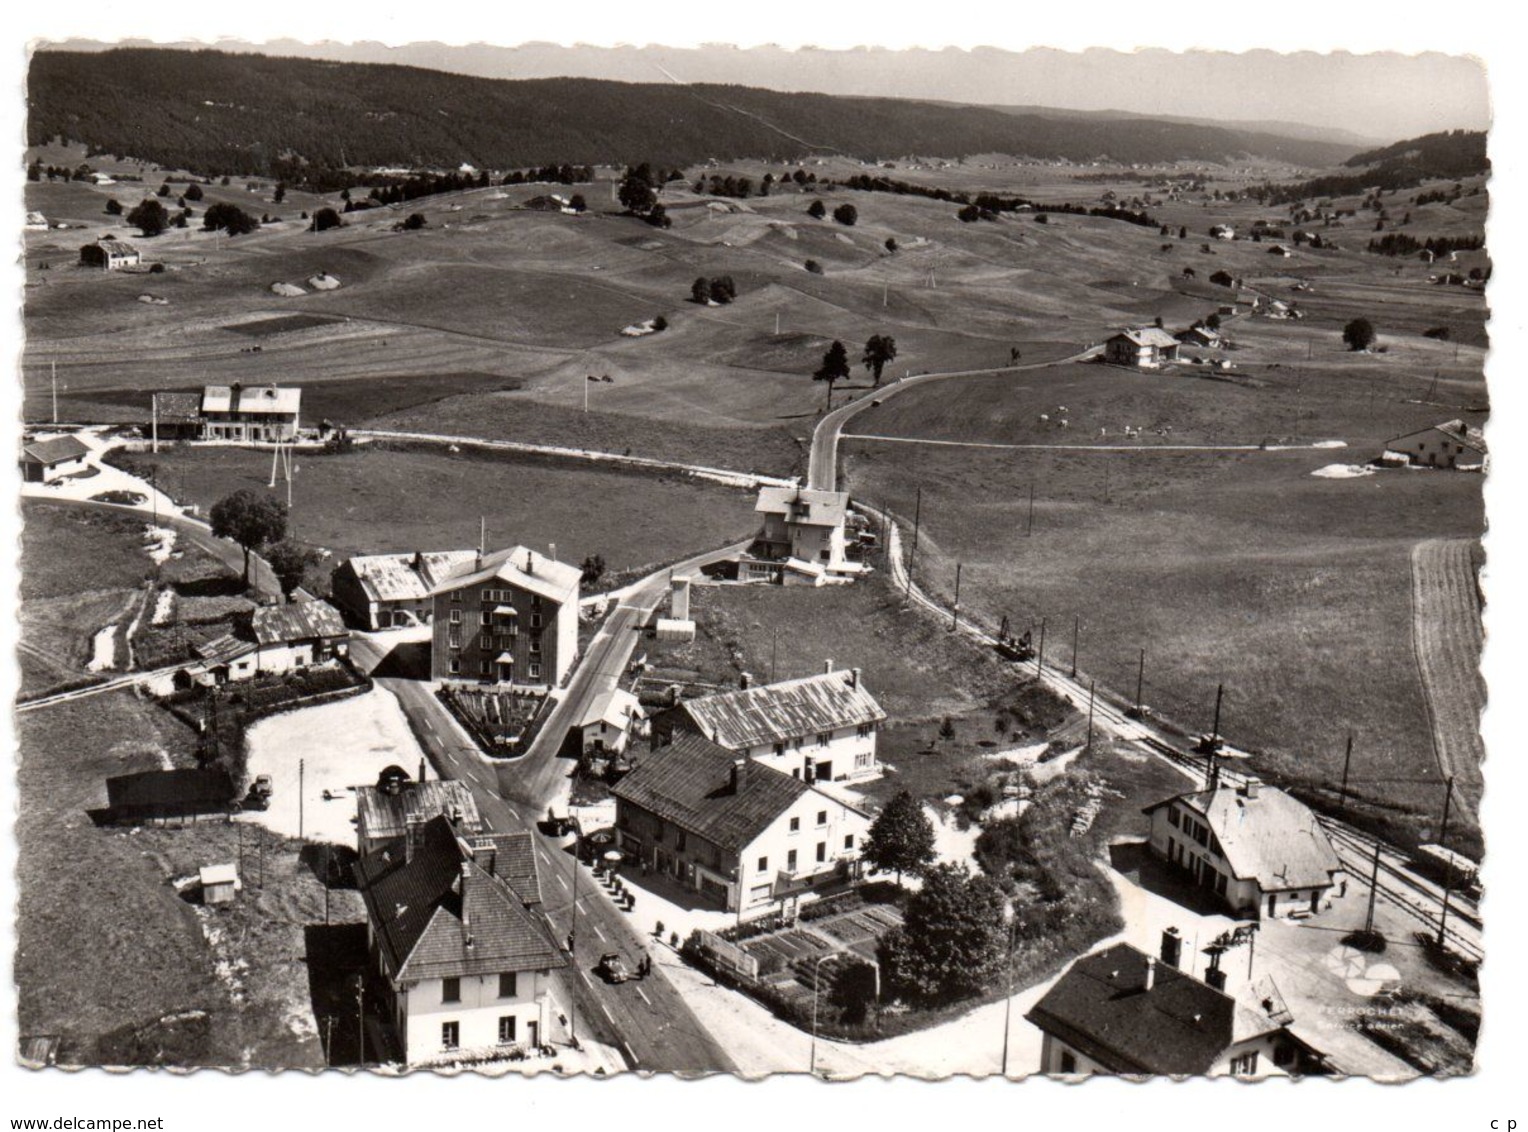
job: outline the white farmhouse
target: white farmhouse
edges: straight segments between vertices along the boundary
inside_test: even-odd
[[[794,584],[821,584],[834,576],[852,575],[864,571],[861,564],[848,559],[845,527],[849,504],[848,493],[798,487],[762,486],[754,511],[762,516],[762,526],[749,552],[740,560],[739,575],[742,580],[768,580]]]
[[[533,840],[529,833],[487,835],[461,833],[444,817],[437,817],[356,863],[355,876],[367,910],[369,950],[387,990],[386,1013],[405,1063],[412,1065],[509,1056],[547,1044],[554,1013],[550,973],[566,963],[535,908],[541,900]]]
[[[862,780],[876,776],[881,770],[876,751],[877,730],[888,716],[865,687],[859,669],[834,671],[828,661],[828,670],[821,674],[687,700],[654,719],[654,741],[661,743],[680,733],[696,734],[739,756],[745,756],[805,782]]]
[[[1476,471],[1483,470],[1488,455],[1483,434],[1479,429],[1467,427],[1462,420],[1455,419],[1389,440],[1386,446],[1387,453],[1396,453],[1412,465]]]
[[[860,874],[860,855],[871,822],[867,814],[812,785],[689,733],[649,753],[615,787],[617,844],[627,856],[701,894],[711,903],[743,917],[760,914],[822,887],[852,882]]]

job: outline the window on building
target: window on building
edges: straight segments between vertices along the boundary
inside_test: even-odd
[[[446,1003],[455,1003],[461,1001],[460,988],[460,979],[456,977],[447,977],[442,980],[442,995],[441,1002]]]
[[[532,613],[530,621],[530,627],[533,629],[539,629],[543,627],[543,619],[540,613]]]
[[[454,1050],[460,1047],[459,1021],[448,1021],[441,1024],[441,1042],[443,1050]]]
[[[1175,807],[1169,806],[1167,813],[1167,817],[1168,823],[1175,828],[1180,828],[1180,817],[1178,812]]]
[[[1077,1072],[1077,1065],[1076,1056],[1069,1050],[1061,1051],[1059,1066],[1059,1071],[1064,1074],[1070,1074]]]
[[[487,676],[492,675],[492,662],[486,659],[480,660],[480,675]]]
[[[448,634],[448,647],[454,649],[458,649],[462,647],[462,634],[459,628],[451,628]]]
[[[789,832],[794,833],[799,832],[800,828],[800,821],[799,817],[792,817],[789,821]]]
[[[461,609],[452,609],[450,612],[450,624],[457,625],[462,624],[463,618]]]
[[[819,811],[817,815],[817,825],[822,826],[826,825],[828,820],[828,811]]]
[[[792,873],[796,872],[798,861],[798,855],[796,850],[793,849],[788,852],[787,859],[787,872]]]
[[[827,849],[825,842],[819,842],[816,846],[816,862],[823,863],[826,861]]]
[[[845,835],[844,842],[844,850],[852,850],[854,847],[854,834]]]
[[[461,662],[459,657],[451,657],[449,661],[449,672],[452,674],[460,674],[461,670]]]
[[[857,734],[861,737],[865,737],[873,733],[876,726],[872,723],[864,723],[857,726]]]
[[[539,637],[535,637],[530,640],[529,650],[531,655],[540,655],[542,650],[541,641]]]
[[[513,998],[517,996],[517,972],[504,972],[499,975],[499,998]]]
[[[830,733],[818,733],[816,737],[817,745],[822,748],[830,745],[832,737]]]
[[[528,665],[528,679],[535,680],[541,678],[541,664],[532,663]]]
[[[512,1015],[500,1017],[498,1021],[498,1042],[502,1045],[512,1044],[517,1040],[516,1033],[516,1017]]]
[[[484,588],[482,591],[482,600],[485,602],[490,602],[494,600],[494,590],[490,588]]]
[[[761,856],[758,860],[757,871],[762,873],[768,871],[768,856]]]
[[[856,754],[855,759],[855,768],[862,769],[870,767],[874,765],[875,755],[871,752],[861,752]]]
[[[774,753],[778,756],[784,754],[786,749],[784,742],[776,742],[774,745]]]
[[[539,609],[542,603],[540,595],[532,594],[530,600],[530,605],[532,609]]]
[[[454,603],[462,602],[463,598],[461,591],[457,591],[453,591],[450,596],[450,600]]]
[[[1253,1051],[1231,1058],[1231,1074],[1241,1076],[1252,1076],[1256,1074],[1258,1057],[1257,1051]]]

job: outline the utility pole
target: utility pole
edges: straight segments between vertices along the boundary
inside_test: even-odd
[[[1039,643],[1036,658],[1036,673],[1037,677],[1041,675],[1043,671],[1043,657],[1045,644],[1046,620],[1042,617],[1040,625],[1040,632]]]
[[[1073,653],[1070,671],[1070,678],[1075,680],[1077,676],[1077,669],[1078,649],[1080,629],[1080,615],[1074,615]]]
[[[1446,925],[1449,909],[1449,901],[1452,883],[1452,856],[1445,856],[1445,874],[1437,939],[1437,943],[1440,948],[1445,945]],[[1439,846],[1448,854],[1446,842],[1447,830],[1450,811],[1454,778],[1450,775],[1446,782],[1445,804],[1439,838]]]
[[[775,328],[774,332],[775,336],[779,336],[780,332],[780,314],[778,309],[775,314]]]
[[[587,374],[583,383],[583,412],[587,414],[589,405],[589,386],[591,383]]]
[[[365,1062],[364,997],[364,974],[358,974],[356,978],[356,994],[358,1006],[358,1035],[359,1045],[358,1064],[364,1066]]]
[[[778,636],[778,625],[776,624],[772,630],[770,682],[775,684],[777,677],[777,658]]]
[[[1223,684],[1218,684],[1217,693],[1210,743],[1212,751],[1219,745],[1220,736],[1219,731],[1223,693]]]
[[[299,840],[303,840],[304,828],[304,800],[303,796],[305,777],[305,759],[299,758],[299,789],[298,793],[299,813]]]
[[[1137,713],[1140,714],[1143,706],[1142,700],[1143,690],[1144,662],[1146,650],[1142,648],[1139,655],[1137,688],[1136,690],[1135,705]]]
[[[1028,511],[1025,534],[1028,538],[1032,533],[1034,513],[1034,509],[1035,489],[1033,483],[1029,487]]]
[[[907,594],[909,598],[913,579],[921,518],[921,484],[917,489],[915,508],[915,519],[912,544],[908,560],[906,586]]]
[[[1365,934],[1372,934],[1374,927],[1374,917],[1380,859],[1380,845],[1377,838],[1374,844],[1374,851],[1370,882],[1370,889],[1365,928]]]
[[[157,416],[157,406],[158,394],[156,391],[151,398],[151,452],[157,455],[158,451]]]
[[[1005,1079],[1008,1075],[1012,1004],[1013,992],[1013,965],[1017,927],[1017,916],[1015,915],[1009,926],[1009,932],[1007,966],[1007,992],[1005,1000],[1003,1047],[1002,1051],[1001,1074]]]
[[[50,382],[52,406],[52,421],[55,426],[58,422],[57,392],[56,373],[56,361],[50,361]]]
[[[955,631],[958,627],[960,607],[960,593],[962,569],[962,563],[957,562],[954,601],[952,611],[952,617],[951,632]]]
[[[1095,681],[1090,677],[1086,751],[1090,753],[1093,740],[1093,728],[1095,697]]]
[[[1339,811],[1345,813],[1349,771],[1353,745],[1353,736],[1350,731],[1347,738],[1339,798]]]
[[[575,839],[572,866],[573,871],[572,900],[568,940],[570,960],[576,965],[576,930],[577,920],[579,871],[581,844],[581,828],[575,825]],[[570,1042],[574,1048],[578,1048],[576,1032],[577,1008],[576,994],[569,996],[569,1010],[570,1014],[569,1029]]]

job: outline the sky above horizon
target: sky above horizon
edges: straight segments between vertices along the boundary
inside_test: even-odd
[[[415,42],[392,47],[377,42],[305,44],[288,38],[261,44],[232,40],[164,44],[360,62],[394,63],[494,78],[586,77],[639,82],[714,82],[844,95],[867,95],[1186,117],[1231,122],[1288,122],[1312,128],[1343,130],[1367,140],[1386,142],[1450,128],[1486,129],[1490,124],[1490,106],[1485,68],[1477,59],[1444,54],[1186,51],[1089,49],[1078,53],[1037,47],[1018,52],[995,48],[830,49],[708,45],[694,48],[565,46],[540,42],[509,46]],[[100,51],[107,43],[68,39],[48,47]]]

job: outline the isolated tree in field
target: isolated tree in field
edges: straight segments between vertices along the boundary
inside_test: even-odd
[[[1203,325],[1209,329],[1214,330],[1218,330],[1221,325],[1221,318],[1217,311],[1211,314],[1205,318]]]
[[[587,203],[585,198],[582,194],[576,193],[571,196],[569,206],[574,212],[581,213],[587,210]]]
[[[124,212],[121,203],[114,198],[106,200],[105,211],[108,215],[119,216]]]
[[[1180,226],[1178,233],[1178,239],[1186,239],[1188,234],[1186,226]]]
[[[170,185],[168,181],[164,181],[157,191],[157,195],[162,198],[165,198],[171,195]]]
[[[401,224],[401,228],[406,231],[416,231],[427,227],[427,219],[420,213],[415,212],[409,215]]]
[[[138,228],[144,237],[154,237],[163,232],[169,224],[170,220],[168,210],[157,199],[147,198],[128,213],[127,220],[130,225]]]
[[[259,221],[234,204],[223,202],[219,202],[209,207],[205,212],[203,218],[203,229],[209,231],[225,230],[232,237],[254,231],[259,227]]]
[[[836,222],[846,226],[852,226],[856,224],[858,216],[857,208],[853,204],[845,203],[835,208],[833,215]]]
[[[274,189],[273,198],[273,203],[279,204],[283,202],[285,198],[287,187],[284,182],[278,182]]]
[[[192,182],[187,187],[183,195],[185,199],[193,202],[202,200],[204,196],[204,192],[199,183]]]
[[[269,547],[265,552],[266,559],[281,588],[283,596],[289,598],[300,586],[307,570],[321,560],[315,550],[289,539],[284,538]]]
[[[343,221],[338,212],[329,206],[316,211],[308,229],[316,233],[343,226]]]
[[[1342,336],[1344,341],[1352,351],[1365,351],[1375,342],[1377,336],[1374,327],[1367,319],[1359,318],[1349,322],[1344,328]]]
[[[957,218],[965,223],[971,223],[977,221],[980,217],[980,210],[975,204],[968,204],[957,211]]]
[[[884,938],[878,954],[889,982],[901,993],[925,1001],[944,1001],[982,993],[998,973],[1005,959],[1008,937],[1004,895],[998,883],[983,875],[973,875],[964,864],[939,864],[925,873],[923,887],[908,901],[904,925]]]
[[[814,380],[828,381],[828,400],[831,405],[834,382],[848,378],[850,371],[846,349],[841,341],[835,340],[823,356],[821,365],[813,375]]]
[[[606,563],[602,556],[598,555],[587,556],[581,566],[581,585],[591,587],[597,583],[606,571]]]
[[[660,203],[654,203],[652,207],[645,218],[650,225],[659,228],[668,228],[672,226],[672,220],[668,215],[664,206]]]
[[[248,586],[250,553],[282,540],[286,534],[287,514],[285,506],[274,497],[247,489],[242,489],[214,503],[209,516],[212,535],[229,539],[240,545],[244,552],[243,581]]]
[[[810,258],[805,261],[804,266],[808,272],[821,275],[824,274],[824,269],[819,261]]]
[[[637,215],[644,215],[651,211],[657,202],[657,197],[653,186],[649,167],[645,163],[637,167],[628,170],[618,190],[618,199],[627,212]]]
[[[820,199],[815,199],[807,210],[808,215],[816,219],[823,219],[826,214],[826,207]]]
[[[732,302],[736,297],[736,286],[731,276],[722,276],[710,280],[709,287],[709,296],[712,301],[722,305]]]
[[[895,871],[899,883],[904,872],[918,876],[935,858],[935,836],[933,826],[919,802],[908,791],[904,790],[893,797],[871,825],[864,847],[864,857],[874,868]]]
[[[701,305],[706,305],[710,299],[710,281],[704,277],[698,277],[692,285],[691,294],[692,301]]]
[[[894,237],[888,237],[884,245],[888,253],[895,253],[898,249],[898,243]]]
[[[894,338],[888,335],[873,335],[866,342],[861,363],[872,372],[874,384],[878,386],[881,382],[884,366],[898,355]]]

